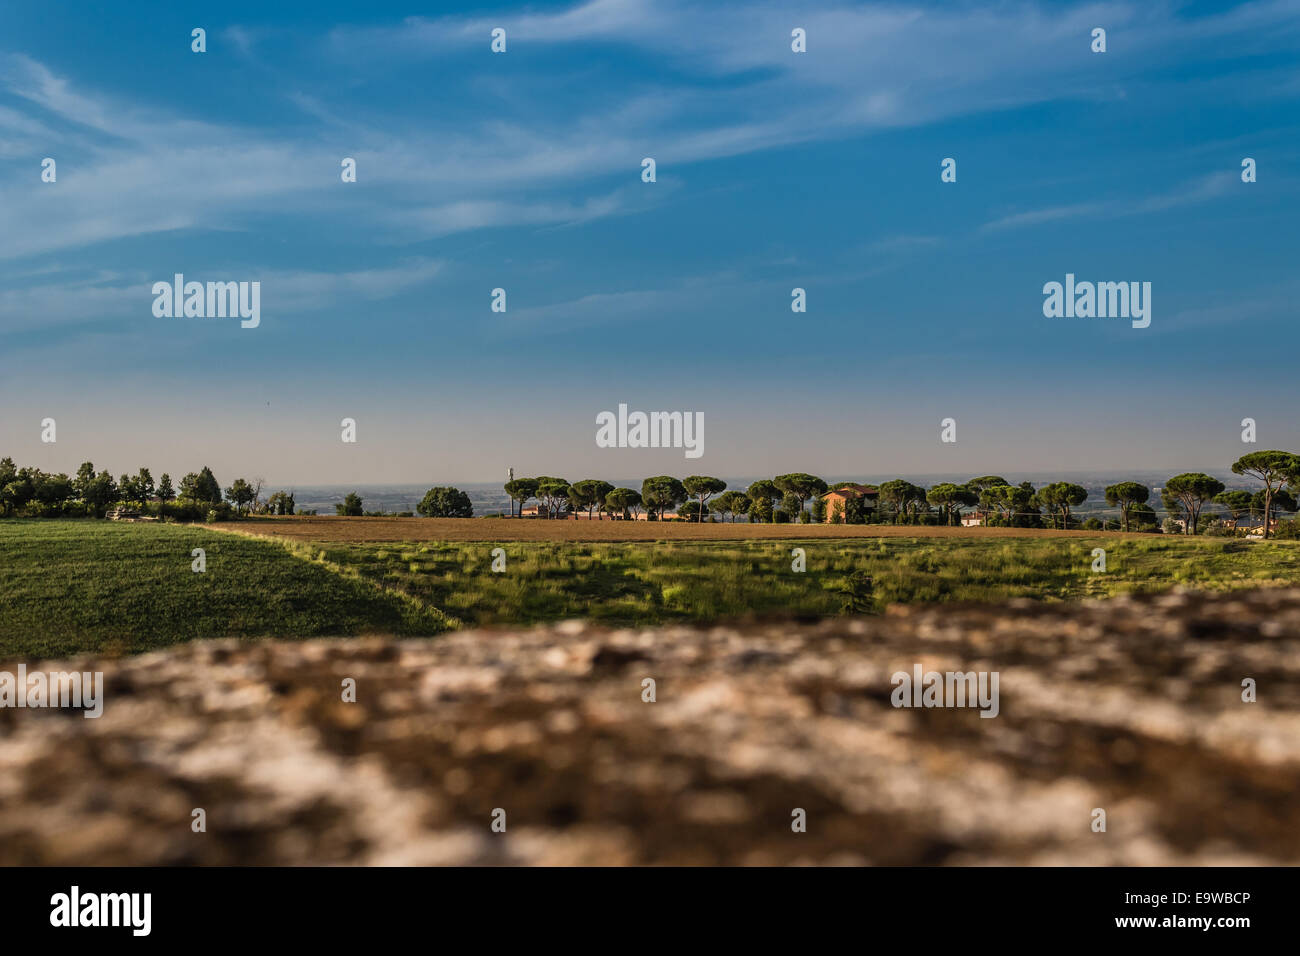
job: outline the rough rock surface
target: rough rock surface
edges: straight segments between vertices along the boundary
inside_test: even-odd
[[[106,672],[105,716],[89,721],[74,711],[0,710],[0,864],[1268,864],[1300,861],[1300,588],[1213,595],[1182,593],[1069,606],[1018,602],[1002,607],[897,608],[875,618],[609,631],[574,622],[528,632],[468,631],[428,640],[352,639],[254,643],[200,642],[130,659],[65,661],[52,667]],[[903,709],[890,706],[891,674],[918,664],[936,671],[998,670],[1001,714],[989,720],[973,709]],[[1259,702],[1243,703],[1241,681],[1257,680]],[[1107,832],[1091,832],[1093,808],[1107,811]],[[357,703],[341,702],[341,682],[357,681]],[[807,833],[791,832],[794,808],[807,812]],[[207,832],[192,832],[192,809],[206,810]],[[642,702],[644,677],[656,680],[656,703]],[[506,833],[489,828],[495,807],[506,812]]]

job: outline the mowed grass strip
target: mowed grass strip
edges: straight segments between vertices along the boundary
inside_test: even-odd
[[[195,639],[223,637],[302,637],[382,633],[430,636],[452,626],[440,612],[293,555],[279,543],[224,534],[195,526],[113,523],[92,521],[0,520],[0,659],[55,657],[82,651],[136,652]],[[193,548],[206,549],[206,573],[191,571]]]
[[[434,542],[398,544],[321,542],[311,546],[313,552],[385,586],[400,589],[472,625],[531,624],[576,617],[632,625],[774,615],[814,618],[842,614],[854,572],[871,575],[876,604],[963,601],[991,602],[1021,597],[1043,600],[1066,600],[1165,590],[1178,586],[1218,589],[1291,584],[1300,581],[1300,544],[1176,537],[1058,536],[1051,538],[901,538],[845,540],[808,539],[771,542]],[[493,547],[504,548],[507,564],[503,574],[491,571]],[[1106,549],[1106,572],[1093,573],[1093,548]],[[792,571],[793,548],[805,549],[806,572]]]

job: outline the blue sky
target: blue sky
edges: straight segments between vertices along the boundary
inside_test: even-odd
[[[659,473],[757,474],[799,470],[838,475],[1208,468],[1222,474],[1242,451],[1240,419],[1257,419],[1260,446],[1300,450],[1295,364],[1300,143],[1300,3],[701,4],[601,1],[586,3],[430,7],[400,16],[383,4],[225,4],[190,12],[171,4],[63,4],[7,10],[0,45],[0,455],[62,471],[88,458],[109,469],[261,475],[273,483],[487,480],[504,472],[633,477]],[[618,406],[704,412],[705,457],[687,461],[680,451],[596,448],[595,415]],[[1085,280],[1152,282],[1152,326],[1139,331],[1123,320],[1044,318],[1042,286],[1070,272]],[[179,272],[189,279],[261,281],[262,323],[154,317],[150,286]],[[341,418],[358,420],[358,444],[339,442]],[[958,442],[939,443],[939,421],[957,419]],[[358,183],[340,182],[341,158],[357,158]],[[808,313],[790,312],[791,288],[807,289]],[[42,418],[58,421],[58,443],[40,443]],[[957,183],[940,183],[942,158],[957,159]],[[507,289],[507,313],[489,311],[492,288]],[[207,29],[207,53],[190,52],[192,28]],[[1107,53],[1090,52],[1092,28],[1107,29]],[[489,51],[492,28],[507,30],[507,53]],[[640,181],[644,156],[657,159],[657,183]],[[807,30],[807,53],[790,51],[792,28]],[[57,183],[39,180],[45,156],[57,159]],[[1245,156],[1257,160],[1258,182],[1240,181]]]

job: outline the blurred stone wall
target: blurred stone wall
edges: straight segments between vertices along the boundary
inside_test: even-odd
[[[87,720],[77,711],[0,709],[0,864],[1268,864],[1300,860],[1300,588],[1209,596],[1190,593],[1074,605],[1017,602],[1001,607],[894,608],[885,616],[808,624],[768,623],[610,631],[574,622],[540,630],[462,632],[431,640],[346,639],[303,642],[201,642],[126,660],[89,659],[28,667],[104,671],[107,683],[104,716]],[[891,706],[892,673],[925,670],[999,672],[999,715],[991,720],[968,708],[903,709]],[[1257,681],[1257,703],[1242,702],[1244,678]],[[341,700],[344,679],[356,680],[356,703]],[[806,833],[791,830],[796,808],[806,813]],[[1106,812],[1106,832],[1091,829],[1096,808]],[[655,680],[655,702],[643,701],[643,679]],[[191,828],[195,808],[205,811],[206,832]],[[490,828],[496,810],[504,811],[505,833]]]

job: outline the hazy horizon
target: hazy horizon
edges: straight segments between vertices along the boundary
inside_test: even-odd
[[[874,482],[900,478],[928,485],[941,481],[966,481],[978,476],[996,474],[1016,483],[1027,480],[1035,483],[1057,480],[1157,480],[1185,472],[1205,472],[1229,484],[1252,484],[1252,479],[1232,474],[1230,461],[1218,468],[1193,463],[1184,467],[1148,467],[1085,469],[1036,469],[1000,467],[936,471],[899,469],[842,471],[798,467],[762,472],[748,471],[726,472],[703,467],[672,467],[671,461],[667,467],[611,477],[609,470],[563,468],[513,469],[517,478],[556,475],[574,481],[590,477],[608,481],[618,486],[639,487],[641,482],[652,475],[667,474],[682,478],[696,473],[716,476],[731,483],[752,481],[794,471],[814,474],[830,483],[855,480]],[[106,470],[115,478],[122,474],[134,474],[141,467],[148,467],[155,480],[167,472],[175,486],[183,475],[208,466],[224,487],[236,478],[264,479],[264,493],[274,490],[314,489],[319,490],[370,488],[428,488],[436,485],[501,487],[507,479],[504,468],[498,478],[482,477],[409,477],[392,480],[375,480],[362,477],[349,480],[334,480],[325,475],[302,479],[286,478],[251,467],[227,467],[206,459],[173,467],[161,466],[146,460],[109,464],[122,456],[102,459],[73,456],[51,464],[52,454],[26,460],[0,448],[0,457],[13,457],[17,466],[34,466],[50,472],[74,475],[82,461],[91,460],[97,471]]]

